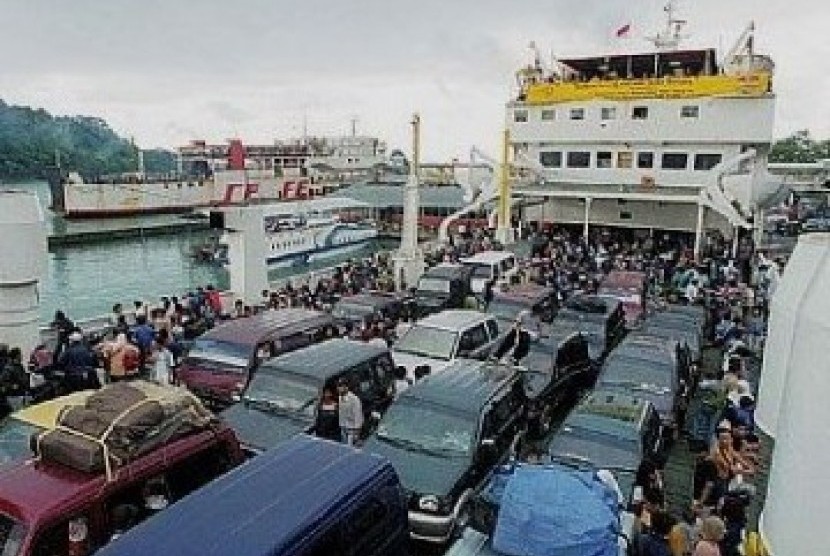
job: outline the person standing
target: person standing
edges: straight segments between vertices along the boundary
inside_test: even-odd
[[[342,439],[347,445],[355,446],[358,440],[363,424],[363,413],[362,404],[358,396],[352,392],[346,379],[342,379],[338,382],[339,404],[339,423]]]
[[[340,439],[340,432],[337,399],[333,390],[327,386],[324,390],[317,413],[315,427],[315,435],[319,437],[335,441]]]
[[[153,355],[153,369],[151,379],[158,384],[164,386],[172,384],[172,373],[175,362],[173,354],[168,348],[169,337],[166,328],[159,331],[155,344],[155,349]]]

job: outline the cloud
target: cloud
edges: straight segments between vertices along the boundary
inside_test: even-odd
[[[413,110],[422,112],[427,158],[464,157],[473,143],[495,152],[515,69],[528,61],[531,39],[546,53],[553,49],[561,57],[648,48],[642,40],[617,41],[612,30],[629,22],[636,37],[661,26],[663,0],[421,0],[417,2],[394,0],[306,0],[297,3],[284,0],[200,0],[192,3],[181,0],[4,0],[4,14],[0,21],[0,99],[38,106],[59,113],[100,115],[119,131],[148,146],[175,146],[196,137],[217,141],[238,134],[248,141],[267,141],[301,132],[304,113],[313,134],[347,133],[351,116],[359,116],[359,131],[381,135],[393,146],[408,146],[408,123]],[[758,50],[771,53],[777,62],[776,89],[778,93],[777,134],[810,127],[817,136],[830,136],[830,107],[823,94],[830,84],[830,42],[824,39],[829,5],[808,0],[737,2],[697,0],[680,2],[683,16],[690,20],[691,46],[730,45],[746,22],[754,18],[758,25]]]

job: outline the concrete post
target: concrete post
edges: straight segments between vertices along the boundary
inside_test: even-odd
[[[268,251],[264,226],[264,216],[263,209],[256,206],[250,207],[237,207],[225,209],[225,230],[223,238],[228,247],[230,287],[236,300],[241,299],[245,303],[251,305],[259,303],[262,299],[261,292],[269,288],[267,255]]]
[[[47,236],[44,219],[37,197],[34,193],[19,191],[0,191],[0,257],[5,263],[0,266],[0,342],[12,347],[19,347],[25,359],[39,342],[39,284],[45,273],[47,257]]]
[[[696,262],[700,262],[701,257],[702,241],[705,212],[705,207],[702,203],[698,203],[697,210],[697,216],[695,232],[694,249],[694,257]]]
[[[592,197],[586,197],[585,200],[584,214],[583,223],[583,238],[587,241],[589,236],[590,212],[592,201]]]

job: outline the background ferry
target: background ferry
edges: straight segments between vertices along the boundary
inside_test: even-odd
[[[290,199],[312,198],[325,195],[342,184],[359,179],[372,179],[388,165],[385,143],[376,138],[355,135],[347,137],[327,138],[306,138],[264,145],[244,146],[238,138],[221,145],[211,145],[203,141],[195,141],[177,150],[178,170],[171,175],[151,176],[145,174],[140,150],[138,171],[134,173],[88,180],[73,172],[50,180],[50,188],[53,210],[67,218],[96,218],[161,213],[183,213],[198,208],[234,205]]]
[[[327,197],[305,201],[290,201],[269,206],[263,217],[263,231],[265,235],[267,265],[272,268],[303,265],[359,250],[378,237],[378,226],[370,216],[370,205],[349,198]],[[222,236],[214,259],[228,265],[228,237]]]

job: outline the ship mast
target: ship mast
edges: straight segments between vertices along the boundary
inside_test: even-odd
[[[646,37],[647,40],[653,43],[658,50],[665,51],[677,50],[684,39],[688,38],[688,34],[682,34],[681,31],[688,21],[680,19],[676,16],[677,7],[676,0],[669,0],[664,7],[664,11],[666,14],[666,27],[662,32],[650,37]]]

